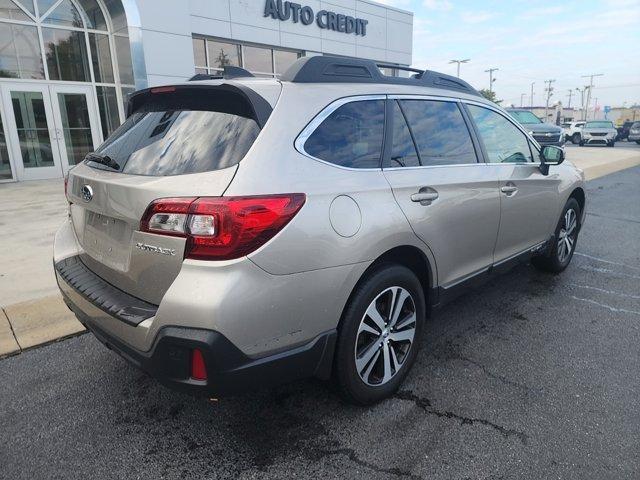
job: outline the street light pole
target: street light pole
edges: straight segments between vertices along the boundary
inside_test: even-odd
[[[587,94],[586,107],[585,109],[586,113],[585,120],[589,119],[588,118],[588,111],[590,103],[591,96],[591,92],[593,88],[593,78],[595,77],[604,76],[604,74],[592,74],[588,75],[582,76],[582,78],[590,78],[590,82],[589,87]],[[594,113],[594,118],[595,116],[595,111]]]
[[[569,96],[567,108],[571,109],[571,104],[572,94],[573,92],[570,88],[568,91],[568,98]]]
[[[459,79],[460,75],[460,64],[465,63],[467,63],[471,60],[469,59],[464,59],[460,60],[455,59],[451,60],[450,60],[449,64],[457,63],[457,76]]]
[[[523,100],[526,95],[526,93],[521,93],[521,98],[520,105],[521,109],[523,106]]]
[[[547,92],[546,104],[545,109],[545,121],[547,121],[548,113],[549,101],[551,97],[553,94],[553,90],[552,83],[556,81],[555,79],[550,79],[545,81],[545,85],[546,84],[548,83],[548,87],[544,90]]]
[[[534,90],[534,88],[535,82],[532,82],[531,85],[531,90],[530,103],[530,107],[533,108]]]
[[[495,80],[493,77],[493,72],[500,70],[497,68],[491,68],[487,70],[485,70],[485,73],[489,73],[490,78],[490,82],[489,89],[490,93],[493,93],[493,84]]]

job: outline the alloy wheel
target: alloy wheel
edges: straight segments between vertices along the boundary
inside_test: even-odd
[[[565,213],[562,226],[558,235],[557,248],[558,261],[562,264],[570,257],[574,247],[577,234],[577,216],[574,209],[570,208]]]
[[[356,369],[360,377],[369,386],[379,386],[385,384],[395,377],[402,368],[407,358],[415,337],[416,329],[416,309],[414,299],[406,289],[398,286],[394,286],[384,290],[369,305],[359,325],[354,352]]]

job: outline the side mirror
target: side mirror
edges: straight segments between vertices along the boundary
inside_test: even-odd
[[[540,155],[541,159],[540,170],[543,175],[548,175],[549,171],[549,166],[554,165],[559,165],[563,162],[565,158],[565,154],[563,149],[559,147],[551,145],[543,147]]]

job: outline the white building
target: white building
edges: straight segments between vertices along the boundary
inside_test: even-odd
[[[413,14],[367,0],[299,0],[292,2],[280,0],[0,0],[0,182],[61,177],[72,166],[81,160],[124,120],[127,95],[137,89],[183,81],[197,73],[217,73],[224,64],[241,66],[259,75],[278,76],[300,56],[328,54],[367,58],[390,64],[411,65]]]

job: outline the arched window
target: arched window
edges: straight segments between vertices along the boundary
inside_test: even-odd
[[[107,137],[120,123],[124,116],[124,100],[127,94],[135,89],[126,18],[120,0],[0,0],[0,78],[42,80],[54,82],[80,82],[93,84],[98,102],[103,136]]]

